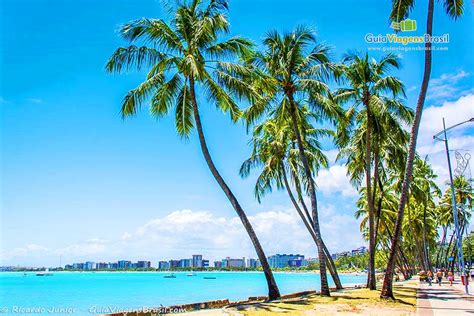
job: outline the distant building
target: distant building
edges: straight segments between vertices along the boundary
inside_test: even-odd
[[[335,260],[337,260],[337,259],[349,256],[351,256],[351,252],[349,251],[344,251],[346,252],[335,253],[330,256]]]
[[[293,264],[298,264],[298,266],[302,266],[301,265],[302,260],[304,260],[304,256],[303,255],[295,254],[296,255],[290,254],[277,254],[272,256],[268,257],[268,261],[270,266],[273,268],[282,268],[290,266],[290,261],[293,261]]]
[[[180,260],[169,260],[169,268],[172,269],[180,267]]]
[[[192,258],[192,267],[200,268],[203,267],[203,262],[202,255],[193,255]]]
[[[203,259],[202,262],[202,267],[205,268],[209,268],[209,260],[207,260]]]
[[[125,260],[122,260],[118,261],[118,269],[127,269],[131,267],[132,263],[133,262]]]
[[[95,270],[96,268],[96,264],[95,262],[91,262],[89,261],[84,264],[84,269],[87,270]]]
[[[98,263],[97,264],[97,269],[107,269],[109,268],[109,264],[104,262],[100,262]]]
[[[351,251],[352,256],[366,254],[364,253],[368,252],[368,250],[365,246],[362,246],[358,248]]]
[[[179,262],[179,267],[183,268],[192,267],[192,259],[180,259]]]
[[[233,259],[229,257],[226,257],[226,258],[222,260],[222,268],[245,268],[245,258],[239,259]]]
[[[214,267],[219,269],[222,268],[222,261],[214,261]]]
[[[257,268],[257,260],[255,259],[249,258],[248,260],[247,258],[246,267],[249,268]]]
[[[118,269],[118,263],[116,262],[109,262],[108,264],[108,268],[111,269],[116,269],[114,270]]]
[[[151,262],[149,261],[138,261],[136,265],[137,268],[150,268],[151,266]]]
[[[84,263],[73,263],[73,269],[80,270],[84,270]]]
[[[169,270],[170,268],[170,263],[166,261],[159,261],[158,265],[158,269],[161,270]]]

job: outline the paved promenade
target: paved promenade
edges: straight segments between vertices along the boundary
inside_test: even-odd
[[[470,295],[465,295],[464,288],[458,277],[453,286],[450,286],[448,282],[444,279],[441,286],[435,283],[431,287],[426,283],[421,283],[418,290],[417,297],[417,315],[422,316],[454,315],[474,315],[474,286],[470,285]]]

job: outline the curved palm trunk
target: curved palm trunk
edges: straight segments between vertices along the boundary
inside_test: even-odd
[[[317,247],[317,238],[312,227],[312,221],[310,225],[310,222],[304,214],[294,196],[291,190],[287,177],[286,172],[283,167],[282,174],[283,174],[284,184],[288,194],[293,204],[304,224],[314,241]],[[337,289],[343,289],[342,284],[339,277],[333,260],[328,251],[327,247],[323,243],[326,259],[326,263],[329,271]]]
[[[320,267],[321,293],[322,296],[330,296],[330,292],[328,284],[326,268],[326,263],[323,244],[320,229],[317,208],[316,193],[315,186],[307,158],[304,150],[304,146],[301,135],[299,130],[298,121],[296,114],[296,106],[294,102],[293,96],[290,92],[288,96],[290,103],[290,113],[298,147],[299,154],[303,165],[305,174],[308,180],[309,186],[309,193],[311,202],[312,210],[313,227],[317,240],[318,255]]]
[[[275,300],[280,298],[280,293],[264,252],[254,230],[245,213],[236,198],[219,173],[213,162],[212,158],[209,152],[204,135],[197,103],[195,94],[194,79],[190,77],[190,90],[192,102],[194,117],[199,138],[201,149],[207,164],[211,172],[221,188],[231,203],[234,209],[242,222],[251,240],[261,264],[267,282],[268,290],[268,296],[269,300]]]
[[[417,103],[413,125],[411,131],[409,150],[406,165],[404,178],[398,211],[394,234],[388,262],[381,292],[381,298],[394,298],[393,291],[393,279],[395,256],[397,249],[397,245],[401,236],[401,229],[403,218],[405,205],[407,201],[407,196],[412,176],[414,159],[419,128],[430,77],[432,60],[431,42],[427,42],[425,45],[425,59],[423,79]],[[426,34],[432,35],[434,4],[434,0],[429,0],[428,3],[427,30]]]

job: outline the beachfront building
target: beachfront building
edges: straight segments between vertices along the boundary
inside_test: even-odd
[[[166,261],[159,261],[158,265],[158,269],[161,270],[169,270],[170,268],[170,263]]]
[[[209,268],[209,260],[207,260],[203,259],[202,262],[202,267],[205,268]]]
[[[73,269],[79,270],[83,270],[84,268],[84,263],[73,263]]]
[[[203,267],[203,260],[202,255],[193,255],[192,258],[192,267],[200,268]]]
[[[221,267],[222,269],[222,261],[214,261],[214,268],[220,269]]]
[[[192,267],[193,261],[192,263],[192,259],[180,259],[179,262],[180,262],[179,265],[180,268],[185,268]]]
[[[239,259],[233,259],[229,257],[226,257],[226,258],[222,260],[222,268],[245,268],[245,258]]]
[[[296,266],[301,266],[302,259],[303,261],[304,259],[304,255],[296,254],[278,254],[268,257],[268,261],[270,266],[273,268],[282,268],[290,266],[291,261],[294,267],[297,263],[298,265]]]
[[[248,259],[247,260],[246,267],[249,268],[257,268],[257,260],[255,259],[250,258]]]
[[[169,268],[172,269],[180,267],[180,260],[169,260]]]
[[[149,261],[138,261],[136,265],[137,268],[150,268],[151,266],[151,262]]]
[[[351,251],[352,256],[365,254],[366,252],[367,254],[368,250],[365,246],[362,246],[358,248]]]
[[[127,260],[121,260],[119,261],[118,262],[118,269],[127,269],[131,267],[132,262]]]
[[[349,251],[343,251],[345,252],[335,253],[330,256],[335,260],[339,259],[340,258],[351,256],[351,252]]]

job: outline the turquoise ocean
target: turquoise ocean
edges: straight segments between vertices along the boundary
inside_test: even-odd
[[[175,273],[176,278],[164,278],[168,273],[154,272],[57,272],[50,276],[38,276],[34,273],[25,273],[5,272],[0,274],[0,314],[63,314],[84,315],[99,314],[116,311],[144,308],[148,308],[221,299],[240,300],[253,296],[266,295],[266,283],[263,273],[257,272],[197,272],[195,276],[188,276],[186,272],[180,273]],[[276,272],[275,277],[283,295],[300,291],[319,289],[319,274],[311,273],[280,273]],[[339,276],[343,284],[363,284],[366,279],[366,275],[355,275],[343,274]],[[207,279],[203,277],[215,277],[215,279]]]

